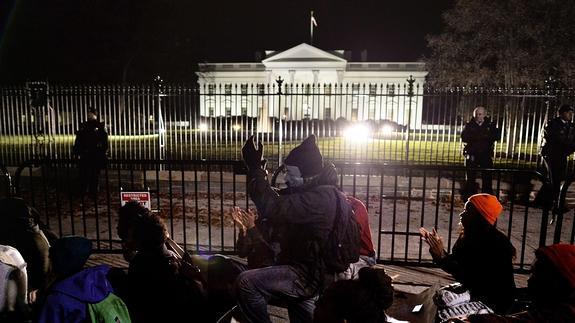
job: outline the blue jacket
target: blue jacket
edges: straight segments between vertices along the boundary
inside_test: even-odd
[[[39,317],[39,323],[65,322],[68,323],[89,321],[89,316],[87,312],[87,303],[98,303],[108,296],[113,290],[111,285],[107,278],[110,267],[106,265],[100,265],[85,269],[65,279],[54,284],[50,290]]]

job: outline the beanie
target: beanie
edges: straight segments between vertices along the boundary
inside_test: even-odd
[[[567,104],[563,104],[559,109],[559,114],[569,111],[574,111],[574,110],[573,106]]]
[[[558,271],[565,279],[569,283],[571,288],[575,288],[575,246],[570,244],[553,244],[555,245],[540,247],[535,253],[537,258],[546,258]]]
[[[323,161],[322,156],[316,143],[316,139],[315,135],[311,135],[304,140],[301,144],[293,149],[288,155],[284,161],[285,164],[298,167],[301,173],[304,178],[313,176],[319,174],[323,167]]]
[[[476,194],[469,197],[468,202],[471,202],[474,206],[485,219],[489,224],[493,225],[503,210],[503,207],[498,200],[494,195],[483,193],[479,193],[481,194]]]
[[[83,268],[91,253],[91,241],[83,237],[77,236],[65,236],[55,241],[50,248],[50,257],[54,271],[60,274],[66,275],[70,275],[79,271]]]

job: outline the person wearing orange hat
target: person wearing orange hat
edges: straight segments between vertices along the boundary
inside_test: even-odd
[[[460,214],[462,230],[452,249],[452,253],[448,254],[443,245],[443,240],[434,227],[431,233],[424,228],[420,228],[420,234],[429,246],[429,250],[435,263],[461,283],[469,290],[472,300],[481,301],[490,307],[497,313],[505,314],[512,304],[515,287],[513,268],[513,260],[516,252],[508,237],[498,230],[495,225],[497,219],[503,211],[503,207],[494,195],[482,193],[472,195],[465,204],[463,212]]]

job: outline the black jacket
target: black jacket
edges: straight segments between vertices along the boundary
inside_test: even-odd
[[[258,210],[259,216],[271,222],[274,228],[279,229],[280,245],[280,253],[278,257],[278,264],[286,264],[310,268],[318,265],[319,260],[317,247],[324,244],[332,227],[336,215],[338,190],[336,186],[337,177],[334,166],[330,165],[324,168],[323,172],[311,182],[297,188],[285,190],[280,194],[272,189],[266,178],[266,171],[259,169],[251,172],[248,176],[248,191]]]
[[[563,122],[560,117],[556,117],[548,122],[544,130],[543,142],[541,149],[541,155],[548,157],[566,157],[575,150],[575,128],[571,122]]]
[[[473,117],[468,123],[466,123],[461,133],[461,139],[466,144],[463,151],[464,155],[478,156],[485,154],[493,155],[494,143],[500,139],[501,135],[500,131],[495,124],[491,122],[489,118],[485,118],[483,124],[478,125]]]
[[[473,239],[459,238],[454,245],[451,254],[441,259],[434,259],[443,270],[451,274],[456,280],[464,285],[470,292],[472,300],[480,300],[499,313],[505,313],[512,304],[515,286],[513,268],[513,254],[511,244],[508,238],[502,234],[486,236],[481,235]]]
[[[104,123],[94,120],[89,120],[80,124],[80,129],[77,131],[73,151],[74,155],[79,155],[82,159],[86,159],[96,163],[105,161],[108,148],[108,135],[106,131]]]

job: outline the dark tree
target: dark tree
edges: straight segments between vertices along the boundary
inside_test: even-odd
[[[430,81],[437,85],[445,86],[478,84],[510,87],[521,86],[540,86],[549,75],[562,81],[565,85],[573,86],[575,73],[575,5],[575,1],[555,0],[455,0],[454,7],[443,15],[445,25],[442,34],[428,36],[428,44],[432,54],[426,58],[430,72]]]

